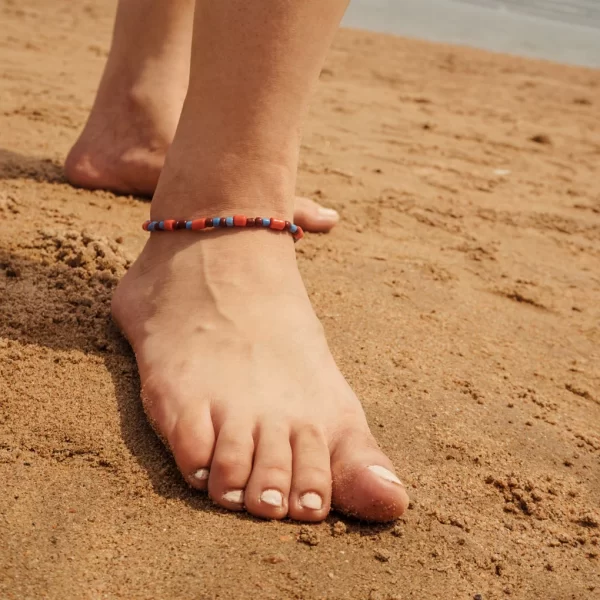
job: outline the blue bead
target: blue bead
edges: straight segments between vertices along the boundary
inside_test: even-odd
[[[213,220],[213,227],[219,227],[220,225],[220,217],[214,217]]]
[[[269,227],[270,225],[270,218],[263,218],[262,221],[262,225],[265,227]]]
[[[188,229],[188,230],[192,228],[192,221],[190,220],[191,221],[186,221],[186,229]]]
[[[233,217],[227,217],[226,219],[226,223],[227,227],[233,227],[234,223],[233,221]]]
[[[298,226],[292,223],[289,231],[293,234],[297,232],[298,228]]]
[[[158,221],[158,226],[156,227],[160,230],[164,230],[164,221],[160,221],[159,223]]]
[[[155,226],[155,222],[153,221],[148,224],[148,231],[154,231]]]

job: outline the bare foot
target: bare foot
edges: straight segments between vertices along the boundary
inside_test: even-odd
[[[117,193],[153,196],[165,159],[166,153],[173,139],[185,95],[185,88],[178,94],[172,90],[168,91],[169,99],[164,94],[152,95],[143,90],[116,90],[113,95],[102,89],[98,97],[83,131],[67,156],[64,167],[65,176],[72,185],[88,189],[106,189]]]
[[[105,189],[121,194],[141,195],[150,197],[154,194],[165,159],[166,153],[173,140],[186,91],[184,87],[172,87],[157,95],[154,89],[145,91],[145,85],[125,92],[121,89],[105,89],[113,86],[108,82],[102,86],[83,132],[67,156],[64,167],[65,176],[72,185],[88,189]],[[309,198],[297,197],[295,201],[294,221],[304,229],[313,232],[327,232],[335,226],[339,219],[338,211],[323,207]]]
[[[380,450],[370,432],[361,405],[334,363],[320,324],[313,311],[297,269],[292,240],[288,234],[256,229],[232,231],[153,233],[143,251],[115,292],[112,314],[135,350],[142,384],[142,399],[150,421],[172,452],[183,476],[193,488],[206,489],[214,502],[230,510],[245,510],[261,518],[319,521],[326,517],[331,506],[348,514],[375,521],[390,521],[403,513],[409,501],[405,489],[394,473],[393,464]]]

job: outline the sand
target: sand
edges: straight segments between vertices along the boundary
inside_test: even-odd
[[[323,71],[302,148],[298,190],[340,210],[342,222],[331,235],[309,235],[297,248],[301,270],[341,368],[362,399],[371,427],[411,492],[411,507],[397,524],[369,525],[334,514],[320,525],[266,522],[216,509],[205,496],[188,489],[142,416],[134,357],[108,318],[111,290],[144,244],[148,201],[74,189],[64,181],[60,164],[87,116],[109,43],[114,2],[89,0],[85,3],[4,0],[1,5],[0,158],[0,599],[201,598],[356,598],[374,600],[441,598],[600,598],[600,119],[600,72],[361,32],[341,31]]]

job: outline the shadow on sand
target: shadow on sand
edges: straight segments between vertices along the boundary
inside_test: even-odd
[[[119,415],[121,436],[130,453],[147,473],[155,492],[166,498],[182,500],[197,509],[219,511],[204,495],[188,487],[181,477],[169,453],[148,424],[140,399],[140,385],[133,353],[110,318],[110,300],[116,280],[102,280],[96,277],[82,278],[80,269],[42,259],[36,260],[24,256],[25,252],[15,251],[0,245],[0,338],[13,340],[25,345],[33,344],[60,351],[77,350],[87,355],[94,355],[101,358],[113,382],[115,399]]]
[[[26,156],[10,150],[0,148],[0,179],[27,179],[39,182],[60,183],[67,183],[61,164],[49,158]]]

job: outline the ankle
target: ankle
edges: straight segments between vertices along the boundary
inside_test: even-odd
[[[178,73],[179,69],[169,69],[165,66],[141,61],[133,67],[123,64],[111,64],[110,58],[99,86],[92,114],[100,112],[118,116],[127,115],[136,121],[145,121],[158,124],[163,123],[168,124],[171,143],[187,92],[188,77],[187,73]]]
[[[285,165],[229,154],[214,154],[205,148],[188,152],[174,143],[169,152],[151,207],[151,219],[188,219],[242,214],[251,217],[276,217],[286,220],[293,220],[295,173]]]

